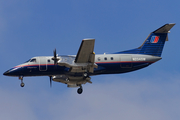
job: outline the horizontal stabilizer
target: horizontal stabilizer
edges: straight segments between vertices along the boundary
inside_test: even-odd
[[[154,33],[168,33],[171,28],[176,24],[174,23],[169,23],[171,24],[166,24],[153,32]]]

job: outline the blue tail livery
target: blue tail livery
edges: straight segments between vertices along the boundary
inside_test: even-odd
[[[149,34],[149,35],[141,46],[135,49],[119,52],[111,54],[95,54],[94,49],[95,39],[83,39],[79,48],[77,55],[69,55],[57,56],[55,48],[53,56],[42,56],[34,57],[22,64],[16,66],[6,71],[3,75],[10,76],[18,77],[21,82],[20,87],[24,87],[23,77],[31,76],[49,76],[50,80],[50,86],[52,85],[52,81],[60,82],[68,85],[66,87],[80,87],[77,89],[77,93],[80,94],[83,92],[82,85],[87,83],[91,83],[91,76],[95,75],[108,74],[116,74],[129,72],[141,69],[150,65],[156,62],[161,59],[161,56],[165,42],[168,40],[168,36],[169,30],[176,24],[165,24],[165,25],[156,30]]]
[[[157,56],[161,57],[161,56],[165,42],[166,41],[168,41],[168,34],[169,30],[176,24],[165,24],[165,25],[156,30],[149,34],[145,41],[144,42],[141,46],[135,49],[130,50],[121,52],[117,52],[117,54],[121,53],[128,54],[141,54],[150,55]]]

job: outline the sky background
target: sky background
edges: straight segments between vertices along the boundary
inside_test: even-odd
[[[62,1],[56,0],[52,1],[46,0],[0,0],[0,55],[1,59],[0,66],[0,119],[7,120],[50,120],[66,120],[70,119],[77,120],[128,120],[176,120],[180,118],[180,72],[179,65],[180,57],[179,53],[180,47],[179,33],[180,29],[180,0],[110,0],[72,0]],[[84,92],[78,96],[76,88],[69,88],[64,84],[53,82],[53,87],[50,89],[49,77],[24,77],[25,88],[20,88],[20,80],[15,77],[8,77],[2,75],[5,71],[17,65],[22,63],[35,56],[49,56],[53,55],[53,51],[56,47],[58,55],[75,55],[79,48],[82,39],[87,38],[95,38],[95,53],[98,54],[117,52],[134,48],[139,47],[150,33],[167,23],[176,23],[169,35],[169,40],[165,45],[162,56],[163,59],[152,65],[146,68],[126,74],[104,75],[96,76],[92,77],[93,84],[89,84],[83,85]]]

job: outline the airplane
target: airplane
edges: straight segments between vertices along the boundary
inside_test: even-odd
[[[95,55],[94,49],[95,39],[83,39],[81,43],[80,47],[76,55],[57,56],[56,52],[56,48],[53,52],[55,56],[44,56],[34,57],[30,59],[26,62],[22,64],[16,66],[3,73],[3,75],[10,76],[18,77],[21,81],[20,87],[24,87],[23,78],[31,76],[49,76],[50,80],[50,86],[52,86],[52,80],[58,82],[62,83],[67,84],[67,87],[80,87],[77,89],[77,93],[80,94],[83,92],[82,84],[91,83],[91,76],[105,74],[114,74],[125,73],[141,69],[146,67],[162,59],[161,56],[165,42],[168,41],[168,35],[169,31],[176,23],[169,23],[150,33],[141,46],[135,49],[112,53],[113,54],[99,54]]]

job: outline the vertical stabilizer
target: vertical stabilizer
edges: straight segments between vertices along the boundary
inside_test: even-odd
[[[120,52],[118,53],[131,54],[144,54],[149,55],[158,56],[160,57],[162,53],[165,42],[166,41],[168,41],[168,36],[169,30],[176,24],[172,23],[170,24],[166,24],[158,29],[149,34],[149,35],[144,42],[139,48],[131,50]]]

